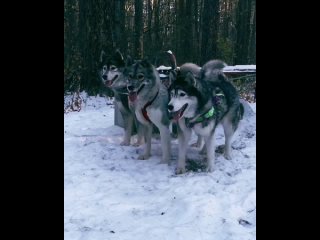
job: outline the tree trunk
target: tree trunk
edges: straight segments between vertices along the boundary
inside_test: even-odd
[[[160,33],[160,0],[154,0],[154,40],[153,38],[154,47],[153,51],[157,53],[161,48]]]
[[[200,64],[202,65],[206,62],[211,59],[216,58],[217,54],[217,39],[218,35],[219,9],[219,0],[204,0],[204,3],[202,11],[203,19],[202,17],[201,30],[202,34],[201,39],[201,59]]]
[[[115,27],[115,37],[114,48],[119,48],[120,43],[121,39],[121,23],[120,25],[121,19],[121,0],[115,0],[115,17],[114,21]]]
[[[235,64],[248,64],[248,51],[250,32],[250,26],[251,4],[251,0],[239,0],[238,6],[237,9],[237,21],[236,26],[237,34],[236,49]]]
[[[255,64],[256,62],[256,1],[254,0],[252,1],[252,5],[251,17],[250,26],[250,31],[249,46],[249,56],[248,63],[251,64]]]
[[[64,0],[64,68],[65,80],[65,88],[70,89],[70,76],[81,83],[81,89],[91,93],[95,93],[101,82],[97,72],[102,68],[99,64],[100,53],[103,49],[108,55],[118,47],[124,55],[131,54],[136,60],[145,56],[157,56],[160,52],[171,49],[177,57],[178,65],[188,62],[193,62],[201,65],[211,59],[220,58],[230,64],[254,64],[256,60],[256,0],[250,0],[112,0]]]
[[[135,0],[135,19],[134,17],[135,25],[134,46],[134,56],[139,59],[143,57],[143,48],[142,44],[143,36],[143,14],[142,16],[143,10],[143,1],[141,0]]]
[[[145,51],[148,56],[152,54],[152,21],[153,15],[152,2],[153,1],[149,0],[147,2],[147,29],[146,38],[146,42],[145,46],[148,48],[145,48]]]

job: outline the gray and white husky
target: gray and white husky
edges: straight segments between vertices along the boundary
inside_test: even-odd
[[[174,74],[176,80],[177,76],[178,73],[180,78],[186,77],[187,73],[191,72],[196,78],[199,78],[200,76],[201,71],[201,67],[196,64],[192,63],[185,63],[179,67],[176,67],[175,70],[175,76]],[[196,143],[190,145],[193,147],[196,147],[201,148],[203,145],[203,138],[199,135]],[[174,82],[173,80],[172,82]]]
[[[150,62],[146,60],[139,60],[134,62],[128,57],[127,66],[125,69],[124,74],[128,82],[127,87],[129,95],[129,105],[133,108],[138,121],[145,126],[145,139],[146,143],[144,151],[138,158],[142,160],[147,159],[150,157],[153,123],[159,130],[161,139],[162,155],[162,159],[161,163],[170,163],[171,159],[171,147],[169,126],[170,122],[167,108],[169,100],[168,93],[168,89],[161,83],[158,72]]]
[[[239,101],[239,96],[235,88],[222,72],[222,68],[226,65],[222,61],[216,60],[212,60],[205,64],[200,71],[199,75],[195,74],[191,71],[184,74],[178,73],[176,81],[173,82],[169,89],[171,99],[168,105],[168,109],[173,120],[178,122],[179,128],[178,127],[179,150],[178,164],[176,172],[177,174],[186,172],[185,165],[187,148],[191,135],[192,129],[199,136],[204,137],[205,149],[207,153],[207,171],[214,171],[215,154],[214,133],[218,124],[222,123],[225,135],[225,151],[224,155],[226,159],[231,159],[231,141],[234,133],[238,126],[239,122],[243,115],[243,107]]]
[[[128,99],[127,82],[125,77],[124,79],[123,73],[125,66],[125,62],[123,57],[120,51],[116,50],[114,54],[108,59],[102,51],[101,60],[104,64],[101,71],[101,77],[103,82],[106,87],[112,89],[114,93],[114,98],[118,108],[124,121],[124,135],[123,140],[120,144],[126,146],[130,145],[131,136],[133,132],[134,124],[136,123],[134,114],[130,109],[128,103]],[[138,140],[134,145],[139,146],[143,141],[143,137],[138,128]],[[139,127],[137,123],[136,125],[137,128]]]

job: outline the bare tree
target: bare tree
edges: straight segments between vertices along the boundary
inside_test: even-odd
[[[102,89],[98,74],[100,68],[99,57],[102,50],[108,53],[113,52],[115,48],[119,48],[123,53],[132,55],[136,58],[141,58],[145,56],[154,56],[169,49],[175,52],[178,63],[193,62],[201,65],[210,59],[217,58],[224,60],[229,64],[254,64],[256,60],[256,0],[107,0],[64,0],[64,71],[65,89],[74,89],[76,85],[80,83],[81,89],[93,93],[97,93]]]
[[[135,0],[135,23],[134,46],[134,56],[138,58],[142,58],[143,56],[143,14],[142,16],[143,10],[143,1],[141,0]]]
[[[239,0],[238,6],[237,9],[237,20],[236,24],[237,36],[236,46],[235,47],[236,49],[235,64],[244,64],[248,63],[248,50],[250,34],[250,28],[251,6],[251,0]]]
[[[201,35],[201,58],[200,63],[203,64],[207,61],[217,56],[217,39],[218,35],[219,5],[219,0],[204,0],[202,11]]]

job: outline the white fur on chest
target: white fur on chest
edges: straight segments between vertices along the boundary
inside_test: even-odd
[[[215,123],[214,121],[210,121],[210,122],[206,127],[202,127],[202,123],[197,123],[199,124],[194,125],[193,129],[195,133],[204,137],[209,137],[211,134],[214,127]]]
[[[163,117],[163,113],[160,109],[156,108],[149,108],[151,109],[147,109],[148,115],[151,121],[157,126],[159,126],[161,123],[161,121]]]
[[[145,125],[150,123],[150,122],[146,120],[142,113],[142,109],[136,109],[135,112],[137,119],[137,120],[143,124],[145,124]]]
[[[147,107],[146,110],[148,116],[151,122],[155,124],[156,126],[160,126],[158,125],[161,124],[161,120],[163,116],[161,115],[163,114],[160,109],[153,108]],[[137,110],[136,109],[135,113],[138,120],[139,121],[144,124],[149,124],[150,122],[146,120],[143,114],[141,109]]]

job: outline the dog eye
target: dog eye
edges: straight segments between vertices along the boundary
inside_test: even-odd
[[[134,77],[132,73],[129,73],[129,78],[132,79],[134,78],[132,77]]]
[[[183,97],[187,94],[183,93],[180,93],[179,96],[181,97]]]
[[[104,71],[107,71],[107,67],[105,65],[103,68]]]
[[[115,66],[110,66],[110,70],[112,71],[114,71],[118,68]]]
[[[140,74],[137,75],[138,80],[143,80],[144,79],[144,75],[140,73]]]

